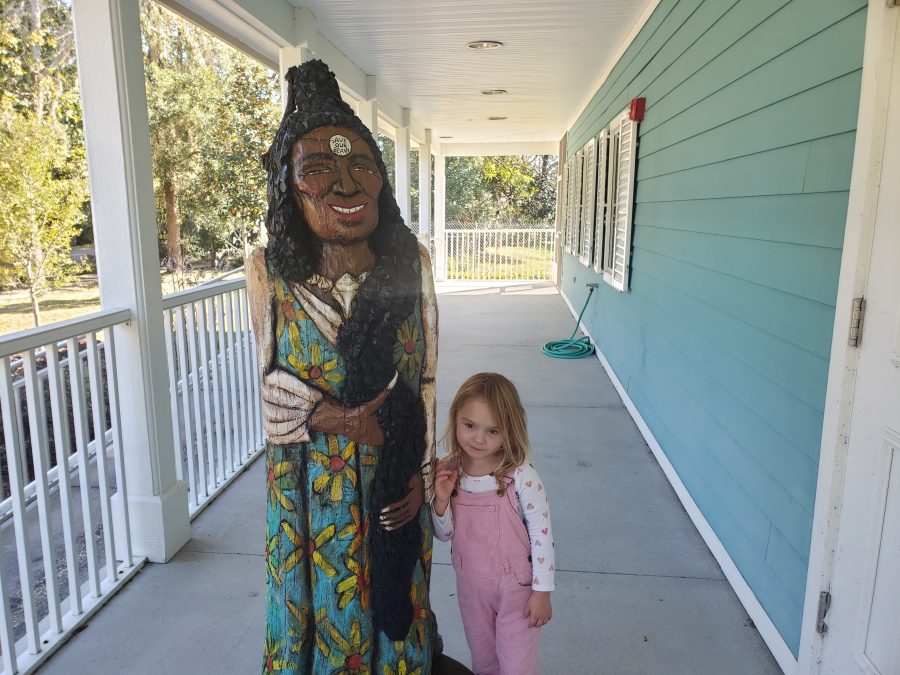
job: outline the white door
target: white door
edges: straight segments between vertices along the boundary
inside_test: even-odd
[[[882,48],[894,59],[880,74],[890,81],[883,159],[877,201],[869,271],[865,294],[866,305],[853,402],[831,588],[831,606],[826,617],[828,628],[822,647],[822,672],[831,675],[852,675],[859,674],[900,675],[900,9],[886,9],[881,36],[890,36]],[[878,181],[877,169],[867,179]]]

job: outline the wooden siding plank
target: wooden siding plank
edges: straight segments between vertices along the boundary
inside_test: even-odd
[[[694,117],[692,126],[706,130],[669,145],[649,155],[640,154],[638,180],[646,179],[754,154],[758,154],[804,142],[812,142],[825,137],[850,133],[852,138],[856,123],[861,71],[856,71],[776,103],[748,113],[726,123],[718,124],[718,105],[703,106]],[[825,165],[819,171],[836,173],[838,179],[822,181],[823,185],[837,186],[830,189],[837,189],[848,184],[849,177],[837,169],[844,167],[842,163]],[[732,91],[729,98],[742,98],[746,109],[751,108],[745,92]],[[737,101],[732,101],[722,107],[740,106]]]
[[[768,287],[832,306],[835,300],[841,251],[834,249],[728,237],[643,226],[637,229],[635,235],[635,248],[645,249]]]
[[[842,245],[848,198],[846,191],[821,194],[804,194],[692,201],[640,203],[636,205],[635,220],[636,228],[646,225],[686,231],[840,249]]]
[[[849,185],[852,166],[852,162],[855,140],[855,131],[848,131],[847,133],[817,140],[810,145],[806,174],[803,192],[808,193],[817,193],[833,190],[845,189]]]

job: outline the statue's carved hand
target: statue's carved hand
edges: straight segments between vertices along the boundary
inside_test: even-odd
[[[391,388],[386,388],[378,396],[364,404],[353,408],[347,408],[330,396],[324,394],[321,404],[315,409],[311,420],[313,429],[324,433],[341,434],[359,443],[370,445],[382,445],[384,441],[384,435],[375,414],[390,394]]]
[[[308,420],[312,411],[322,398],[323,394],[317,390],[305,384],[297,377],[281,369],[275,369],[263,378],[261,390],[263,427],[269,441],[275,444],[284,444],[308,441]]]
[[[423,480],[420,473],[416,472],[409,480],[408,485],[410,489],[404,498],[383,508],[379,518],[381,526],[387,530],[399,529],[417,517],[424,502]]]

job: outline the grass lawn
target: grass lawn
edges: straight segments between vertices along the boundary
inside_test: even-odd
[[[521,279],[526,280],[550,280],[553,256],[549,249],[518,246],[485,246],[478,251],[466,251],[464,256],[448,255],[448,279],[499,280]]]
[[[43,325],[88,314],[100,310],[99,288],[94,277],[84,277],[79,285],[53,290],[40,300],[41,320]],[[0,335],[33,328],[34,324],[30,302],[27,292],[19,290],[0,294]],[[222,273],[218,271],[192,271],[187,273],[161,272],[162,291],[164,295],[196,285]]]

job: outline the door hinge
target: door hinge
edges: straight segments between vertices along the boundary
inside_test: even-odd
[[[848,345],[854,347],[858,347],[861,341],[866,302],[863,297],[853,299],[852,306]]]
[[[817,615],[816,626],[816,632],[821,635],[823,635],[828,631],[828,626],[825,622],[825,617],[830,607],[831,601],[831,594],[827,591],[820,592]]]

